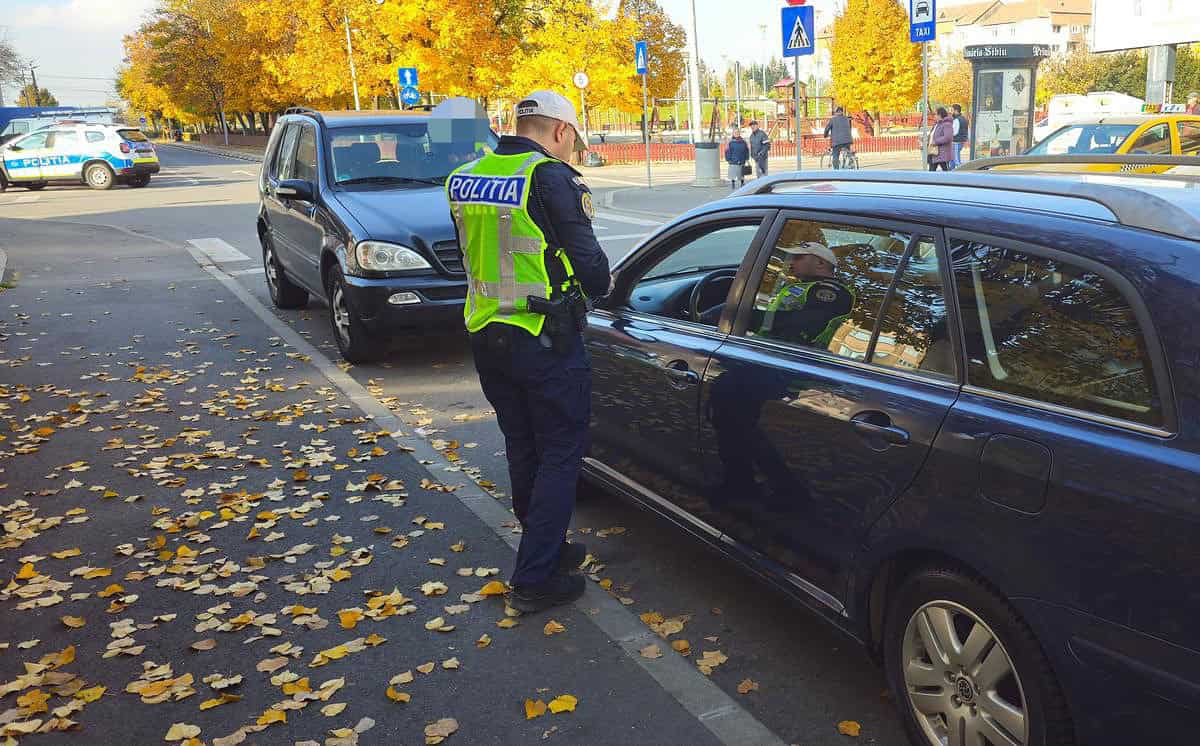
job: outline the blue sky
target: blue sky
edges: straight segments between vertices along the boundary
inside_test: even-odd
[[[121,38],[135,29],[157,0],[3,0],[5,12],[0,18],[0,29],[24,57],[32,57],[40,66],[37,72],[40,86],[50,89],[62,103],[72,105],[102,105],[111,89],[113,72],[122,60]],[[762,60],[780,50],[779,11],[781,0],[695,0],[701,56],[713,67],[724,67],[723,54],[732,62],[736,57],[747,63]],[[678,23],[690,29],[692,0],[659,0],[669,15]],[[821,13],[831,13],[840,0],[808,0]],[[6,104],[16,97],[16,89],[10,85],[3,91]],[[941,5],[955,4],[954,0],[938,0]],[[763,23],[767,26],[764,45]]]

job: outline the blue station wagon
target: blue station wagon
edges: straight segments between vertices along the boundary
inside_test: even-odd
[[[818,173],[771,176],[674,220],[617,264],[614,292],[590,315],[586,338],[594,373],[591,445],[584,478],[634,499],[727,553],[865,645],[882,663],[912,744],[1017,746],[1195,744],[1200,704],[1200,372],[1200,182],[1131,176],[1010,173]]]

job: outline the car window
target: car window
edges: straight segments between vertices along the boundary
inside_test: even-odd
[[[898,273],[879,324],[879,332],[869,362],[880,366],[946,378],[955,378],[956,368],[955,346],[948,323],[946,297],[936,242],[932,237],[922,236]]]
[[[295,124],[289,124],[283,136],[279,150],[275,160],[275,177],[282,180],[291,178],[292,164],[295,151],[295,145],[299,134],[300,126]]]
[[[29,135],[19,140],[14,144],[22,150],[39,149],[46,147],[47,139],[49,135],[49,131],[40,131]]]
[[[310,126],[303,126],[300,131],[291,178],[300,179],[315,184],[317,180],[317,157],[315,129]]]
[[[144,133],[136,129],[121,129],[117,131],[120,136],[127,141],[134,142],[147,142],[148,139]]]
[[[712,279],[701,289],[700,310],[707,311],[700,323],[710,326],[716,325],[733,279],[751,246],[761,223],[760,218],[742,222],[724,223],[717,227],[705,226],[679,240],[645,269],[630,291],[629,306],[640,312],[691,321],[689,306],[692,291],[704,277],[719,270],[726,271],[723,277]]]
[[[755,296],[752,316],[745,334],[787,344],[823,350],[855,360],[865,361],[882,304],[911,239],[908,233],[827,222],[794,219],[787,221],[772,251]],[[909,340],[897,338],[891,344],[907,344]]]
[[[968,382],[984,388],[1058,405],[1151,425],[1162,424],[1163,417],[1143,334],[1132,308],[1115,286],[1099,274],[1073,263],[958,238],[951,243],[951,254],[966,343]]]
[[[1129,150],[1129,154],[1171,154],[1171,143],[1167,123],[1160,123],[1148,129],[1135,140]]]
[[[77,131],[73,130],[65,130],[61,131],[53,131],[47,141],[47,147],[60,151],[66,151],[76,149],[79,144],[79,136]]]
[[[86,140],[91,143],[102,142],[106,140],[104,133],[96,131],[86,131]]]
[[[428,182],[441,183],[455,169],[490,152],[497,142],[484,120],[454,120],[432,118],[407,121],[330,128],[328,133],[334,180],[338,183],[391,183],[395,184]]]
[[[29,123],[25,122],[14,122],[12,125],[12,132],[15,134],[21,134],[29,132]]]
[[[1200,122],[1190,121],[1177,123],[1182,155],[1200,155]]]
[[[1114,154],[1137,127],[1130,124],[1081,124],[1067,126],[1053,132],[1027,153],[1036,155],[1101,154]]]

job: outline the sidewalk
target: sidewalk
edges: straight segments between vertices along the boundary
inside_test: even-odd
[[[218,155],[261,163],[263,159],[262,148],[247,146],[212,146],[189,142],[155,141],[155,146],[166,146]]]
[[[418,743],[440,728],[450,743],[588,743],[779,744],[749,715],[596,583],[578,604],[535,616],[510,617],[490,585],[510,572],[515,523],[506,508],[464,475],[470,443],[453,464],[285,325],[247,302],[247,293],[217,270],[204,270],[182,249],[109,227],[30,220],[0,225],[0,239],[21,282],[0,294],[9,313],[0,319],[0,364],[8,369],[0,393],[8,440],[0,441],[0,565],[13,580],[0,593],[0,696],[15,715],[2,725],[5,734],[78,727],[91,743],[160,743],[179,733],[214,744],[364,743]],[[567,708],[528,718],[525,700],[552,701]],[[659,658],[638,654],[657,641]]]

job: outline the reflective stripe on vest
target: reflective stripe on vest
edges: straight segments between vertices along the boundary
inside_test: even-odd
[[[527,296],[550,298],[549,276],[545,266],[546,241],[544,235],[528,214],[527,205],[533,172],[537,164],[548,158],[535,152],[518,156],[487,155],[456,170],[447,181],[447,194],[463,246],[464,268],[468,276],[468,289],[464,317],[468,330],[477,331],[494,320],[523,327],[537,336],[541,331],[545,317],[527,310]],[[478,253],[478,262],[472,260],[472,253]],[[488,246],[493,234],[496,245]]]

